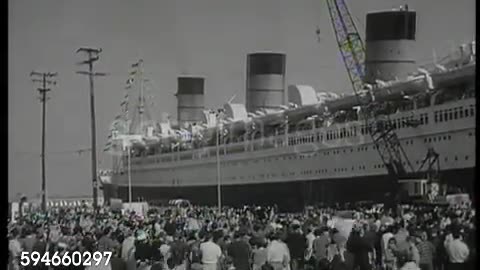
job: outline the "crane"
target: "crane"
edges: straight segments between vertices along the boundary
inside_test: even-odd
[[[364,102],[360,102],[362,115],[364,119],[366,128],[383,163],[388,173],[392,180],[392,191],[389,195],[398,196],[399,184],[399,179],[405,179],[415,171],[400,143],[394,127],[389,120],[388,116],[382,113],[380,104],[375,103],[374,97],[371,91],[373,87],[367,88],[363,82],[365,72],[365,47],[346,4],[344,0],[326,0],[326,2],[337,43],[340,52],[356,97],[361,101],[361,94],[367,92],[370,96],[371,101],[367,104]],[[432,150],[427,154],[426,160],[436,159],[438,155]]]

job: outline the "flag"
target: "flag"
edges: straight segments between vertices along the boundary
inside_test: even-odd
[[[139,67],[139,64],[142,63],[143,63],[143,59],[141,59],[136,63],[132,64],[132,67],[135,68]]]

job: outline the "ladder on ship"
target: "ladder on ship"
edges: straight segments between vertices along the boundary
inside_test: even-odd
[[[408,179],[415,171],[398,139],[395,128],[386,114],[382,113],[381,106],[375,102],[375,98],[372,92],[372,88],[366,88],[363,82],[365,65],[365,47],[346,4],[344,0],[326,0],[326,2],[337,43],[353,89],[360,105],[366,128],[379,155],[392,181],[392,189],[390,193],[393,205],[397,203],[399,199],[399,180]],[[368,99],[360,94],[366,92]]]

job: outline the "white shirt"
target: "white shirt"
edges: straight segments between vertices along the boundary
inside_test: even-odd
[[[162,229],[159,223],[157,222],[154,223],[154,227],[155,235],[157,236],[159,235]]]
[[[404,264],[400,269],[401,270],[418,270],[420,269],[415,262],[408,262]]]
[[[205,242],[200,245],[200,249],[202,256],[202,263],[212,264],[216,264],[218,261],[222,254],[221,249],[217,244],[212,242],[213,241],[209,241]]]
[[[307,245],[308,249],[313,249],[313,243],[315,239],[315,236],[313,232],[310,232],[306,237],[307,241]]]
[[[170,250],[170,246],[166,244],[162,244],[160,247],[160,253],[161,253],[163,257],[167,257],[167,253],[168,254]]]
[[[382,235],[382,251],[385,251],[388,246],[388,242],[390,238],[394,237],[394,236],[391,232],[387,232]],[[382,252],[383,254],[385,253],[383,252]]]
[[[122,244],[122,253],[121,258],[126,261],[129,259],[129,251],[135,247],[135,237],[131,236],[130,236],[125,239],[124,240]]]
[[[196,231],[200,230],[200,228],[199,224],[197,220],[193,218],[189,218],[188,220],[188,224],[187,226],[188,230],[198,230]]]
[[[267,249],[267,261],[271,263],[280,263],[284,262],[285,258],[288,263],[290,260],[290,255],[287,245],[279,241],[275,240],[270,243],[270,244]]]
[[[446,250],[449,257],[449,261],[452,263],[463,263],[468,259],[469,253],[469,249],[467,245],[462,241],[459,239],[456,239],[449,241],[446,246]]]
[[[14,257],[20,256],[20,254],[22,251],[21,245],[19,241],[17,239],[13,239],[9,241],[9,249],[12,254],[13,258]]]

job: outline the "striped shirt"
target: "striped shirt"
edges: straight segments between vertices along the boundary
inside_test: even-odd
[[[434,252],[435,248],[433,244],[429,241],[421,241],[417,246],[420,256],[420,264],[431,264],[433,261]]]

